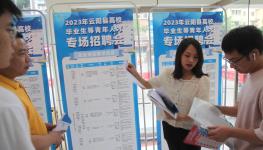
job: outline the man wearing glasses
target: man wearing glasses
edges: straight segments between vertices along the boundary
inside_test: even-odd
[[[210,138],[218,141],[225,142],[229,137],[233,139],[232,143],[235,150],[263,150],[263,53],[263,39],[262,32],[254,26],[244,26],[231,30],[223,39],[222,44],[222,48],[225,54],[225,60],[229,62],[231,67],[238,71],[239,73],[248,74],[248,77],[237,98],[237,102],[236,106],[231,107],[221,106],[217,106],[223,114],[236,117],[236,121],[234,129],[232,128],[221,126],[210,127],[209,134]]]
[[[27,117],[24,109],[19,99],[13,93],[1,86],[0,87],[0,145],[0,150],[34,150],[31,140],[30,136],[29,127],[27,121]],[[15,6],[11,0],[1,0],[0,5],[0,69],[7,68],[10,64],[10,58],[14,52],[13,47],[15,40],[15,31],[12,25],[13,25],[12,20],[14,15],[18,17],[21,16],[21,11]]]

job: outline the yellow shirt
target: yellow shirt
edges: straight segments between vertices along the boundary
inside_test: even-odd
[[[0,86],[1,86],[9,90],[17,95],[23,104],[27,113],[28,120],[29,122],[31,135],[44,135],[48,134],[48,132],[45,124],[43,120],[32,103],[26,91],[22,85],[18,82],[14,80],[12,80],[1,75],[0,76]]]

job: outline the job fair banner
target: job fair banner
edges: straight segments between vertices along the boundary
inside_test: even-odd
[[[80,12],[74,12],[54,13],[54,27],[56,42],[56,49],[59,75],[61,87],[62,99],[64,111],[69,115],[72,121],[70,128],[67,133],[68,150],[84,150],[88,149],[105,150],[140,150],[140,141],[136,87],[130,79],[126,70],[127,62],[135,63],[133,25],[133,9],[113,9],[111,10],[99,10]]]
[[[30,63],[30,67],[26,73],[26,74],[17,78],[16,79],[22,83],[26,90],[29,96],[37,110],[45,121],[51,123],[52,119],[50,99],[49,88],[48,76],[44,46],[44,37],[45,33],[43,27],[43,22],[41,16],[26,16],[18,20],[16,27],[18,32],[22,33],[23,37],[27,44],[31,61]]]
[[[203,68],[204,72],[209,74],[210,82],[210,103],[217,104],[221,102],[221,61],[222,55],[217,51],[220,51],[220,46],[223,33],[222,25],[223,21],[223,12],[153,12],[153,26],[154,48],[155,75],[157,75],[167,68],[173,68],[175,63],[175,58],[176,50],[181,41],[185,38],[189,37],[194,38],[200,42],[202,46],[205,58]],[[158,149],[168,149],[164,145],[163,135],[162,130],[161,123],[159,122],[157,123],[158,145]]]

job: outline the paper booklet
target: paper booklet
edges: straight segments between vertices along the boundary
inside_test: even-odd
[[[214,149],[218,149],[222,143],[213,140],[208,138],[208,131],[207,127],[211,126],[224,125],[230,127],[232,127],[231,123],[230,123],[226,120],[224,116],[218,108],[206,101],[195,97],[189,113],[188,115],[193,119],[194,119],[196,123],[191,129],[184,141],[185,143]]]
[[[162,110],[166,112],[171,116],[176,119],[178,111],[177,107],[176,106],[169,97],[165,94],[163,90],[159,89],[151,89],[153,90],[149,90],[148,94],[147,94],[150,99],[156,106],[157,107]]]
[[[205,128],[203,128],[197,125],[194,125],[191,129],[190,131],[184,140],[184,143],[194,145],[208,148],[213,149],[219,149],[219,148],[222,143],[208,138],[208,130]]]

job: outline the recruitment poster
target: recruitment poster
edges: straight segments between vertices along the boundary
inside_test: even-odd
[[[50,101],[49,86],[47,69],[45,53],[44,48],[44,34],[42,18],[41,16],[25,16],[18,21],[17,26],[17,31],[22,33],[24,40],[26,41],[29,52],[30,59],[31,59],[30,63],[30,67],[25,75],[15,78],[22,83],[26,90],[32,102],[46,123],[47,122],[51,123],[52,121],[51,108]]]
[[[203,71],[209,74],[210,82],[210,103],[217,104],[221,103],[221,54],[219,53],[221,41],[223,34],[222,26],[223,20],[223,12],[153,12],[153,28],[154,44],[155,76],[162,72],[166,68],[174,68],[176,50],[181,41],[185,38],[189,37],[194,38],[200,42],[202,46],[204,55],[204,59]],[[161,123],[159,122],[157,123],[158,143],[158,150],[166,149],[164,145],[164,140],[162,136],[162,130]]]
[[[59,75],[61,87],[63,107],[65,112],[69,115],[72,121],[70,128],[67,133],[68,150],[84,150],[88,149],[105,150],[140,150],[140,140],[137,101],[137,94],[136,87],[130,79],[126,70],[127,61],[135,64],[133,26],[133,9],[113,9],[111,10],[100,10],[77,12],[54,13],[54,26],[56,42],[56,49]]]

